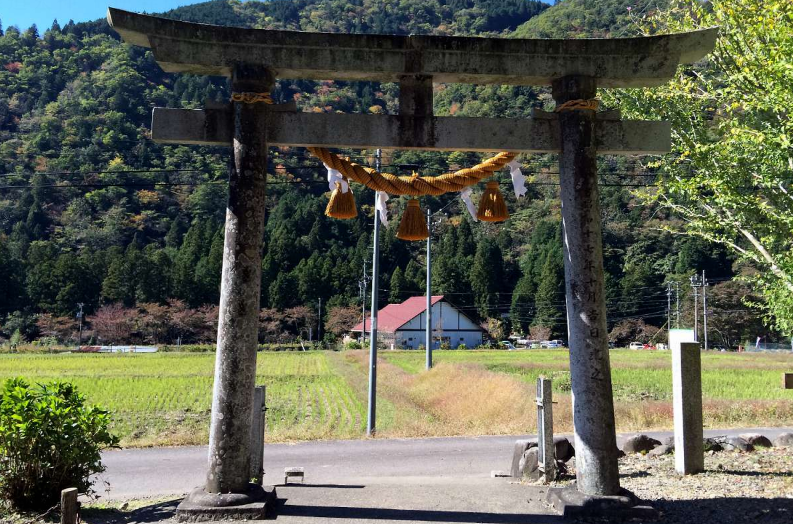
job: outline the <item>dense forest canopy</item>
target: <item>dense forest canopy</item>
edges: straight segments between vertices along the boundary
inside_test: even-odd
[[[147,50],[123,44],[102,20],[88,23],[54,23],[49,29],[6,27],[0,35],[0,337],[22,340],[49,334],[68,341],[75,337],[77,304],[100,325],[112,318],[122,319],[139,339],[159,342],[212,340],[211,307],[219,298],[228,151],[223,148],[157,145],[149,137],[150,113],[153,106],[198,108],[207,100],[228,100],[226,79],[163,74]],[[507,171],[499,175],[512,216],[505,224],[474,223],[454,195],[422,199],[422,207],[446,211],[433,239],[433,290],[501,336],[509,331],[526,333],[533,327],[560,339],[566,337],[558,172],[553,156],[520,157],[529,182],[527,196],[517,202],[509,189]],[[657,175],[642,158],[600,158],[608,322],[620,340],[657,338],[667,319],[667,290],[679,282],[683,326],[693,322],[688,276],[706,269],[714,299],[711,336],[731,345],[767,332],[742,300],[751,290],[733,278],[745,270],[725,248],[663,231],[677,220],[669,211],[641,203],[634,195],[635,186],[653,185]],[[359,218],[347,221],[330,220],[323,215],[327,186],[321,164],[299,148],[271,149],[266,233],[261,295],[263,329],[301,334],[298,317],[323,302],[323,323],[338,325],[344,308],[360,307],[359,281],[370,256],[374,193],[355,187]],[[214,24],[314,31],[481,35],[547,35],[547,26],[567,31],[557,20],[569,18],[570,9],[588,14],[574,25],[576,36],[611,35],[616,26],[627,32],[626,1],[565,0],[553,6],[530,0],[276,0],[269,2],[216,0],[168,11],[164,16]],[[326,81],[279,81],[272,95],[278,101],[295,100],[300,110],[320,112],[397,113],[397,84]],[[435,86],[435,114],[463,116],[528,117],[533,107],[549,108],[553,104],[546,88],[439,84]],[[424,292],[424,243],[406,243],[394,237],[404,199],[390,199],[392,221],[381,238],[380,303],[396,302]],[[435,174],[478,163],[480,155],[462,152],[444,154],[384,150],[383,170]],[[373,164],[373,151],[344,151],[355,161]],[[185,328],[161,329],[162,319]],[[118,343],[109,327],[103,340]]]

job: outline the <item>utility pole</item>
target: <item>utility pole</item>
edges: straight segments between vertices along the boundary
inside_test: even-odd
[[[318,315],[317,336],[317,340],[321,345],[322,336],[321,332],[322,322],[322,313],[321,315],[322,309],[321,310],[322,305],[322,301],[321,296],[318,300]]]
[[[702,282],[697,274],[696,274],[692,276],[691,275],[690,280],[693,291],[694,301],[694,335],[695,341],[699,341],[698,328],[698,288],[702,286]]]
[[[704,350],[708,351],[708,343],[707,320],[707,302],[706,289],[708,285],[709,285],[705,276],[705,270],[703,270],[701,279],[702,291],[703,313],[703,330]]]
[[[679,281],[674,282],[675,286],[676,306],[676,328],[680,329],[680,302],[679,285]]]
[[[82,343],[82,338],[83,318],[84,314],[83,311],[84,303],[78,303],[77,305],[79,308],[78,316],[79,322],[78,348],[79,349]]]
[[[668,332],[667,343],[668,347],[671,348],[671,332],[670,334],[671,328],[671,287],[672,283],[668,281],[667,286],[667,334]]]
[[[376,386],[377,370],[376,366],[377,358],[377,331],[379,279],[379,240],[380,218],[377,206],[375,206],[374,217],[373,248],[372,283],[372,291],[370,321],[370,358],[367,430],[367,436],[373,436],[376,430]],[[375,168],[379,173],[381,166],[381,149],[377,148],[376,153]],[[374,197],[377,199],[377,192]]]
[[[432,314],[431,310],[432,306],[431,287],[431,244],[432,232],[431,213],[428,206],[427,213],[427,226],[428,232],[426,252],[426,331],[425,335],[426,347],[426,370],[432,369]]]
[[[361,344],[364,344],[366,340],[365,334],[366,330],[366,320],[365,311],[366,307],[367,287],[367,283],[368,277],[366,271],[366,260],[364,257],[363,266],[363,272],[361,280],[359,282],[359,290],[361,294],[362,298],[362,327]]]

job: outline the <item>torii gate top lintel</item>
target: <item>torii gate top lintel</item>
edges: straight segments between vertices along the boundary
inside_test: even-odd
[[[713,49],[717,33],[715,28],[685,33],[632,38],[604,39],[509,39],[497,38],[316,33],[293,31],[251,29],[184,22],[109,8],[107,17],[110,25],[129,43],[152,49],[158,64],[167,72],[223,76],[230,76],[233,65],[241,62],[264,64],[274,70],[279,78],[355,80],[395,82],[405,75],[427,75],[437,82],[488,84],[551,85],[553,79],[571,75],[596,77],[598,87],[646,87],[659,85],[671,78],[678,64],[695,62]]]
[[[265,68],[278,78],[396,81],[400,84],[399,115],[321,114],[297,112],[293,103],[269,107],[266,121],[268,144],[275,146],[423,149],[430,150],[504,151],[534,153],[552,153],[561,151],[557,115],[535,110],[531,118],[506,119],[435,117],[432,112],[433,82],[452,82],[486,84],[552,85],[559,78],[576,76],[594,79],[595,87],[634,87],[658,85],[672,77],[678,64],[697,61],[713,48],[717,32],[715,28],[688,33],[621,39],[514,39],[422,36],[357,35],[235,28],[185,22],[108,8],[108,22],[129,43],[150,48],[163,71],[228,76],[243,63]],[[229,105],[207,106],[205,110],[154,108],[151,136],[161,143],[230,145],[232,133]],[[616,112],[597,113],[595,144],[599,154],[661,154],[670,150],[670,126],[664,121],[623,121]]]

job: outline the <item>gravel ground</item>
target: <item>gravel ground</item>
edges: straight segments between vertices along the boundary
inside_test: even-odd
[[[632,454],[620,459],[621,485],[660,511],[660,517],[656,522],[667,524],[741,524],[745,523],[782,524],[793,524],[793,447],[761,449],[747,453],[730,451],[705,453],[705,473],[682,477],[674,471],[674,454],[657,457]],[[568,484],[573,481],[567,476],[556,485]]]

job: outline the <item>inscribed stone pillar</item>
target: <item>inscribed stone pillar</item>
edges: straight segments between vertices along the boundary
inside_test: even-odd
[[[680,474],[693,474],[704,471],[703,419],[702,406],[701,371],[701,356],[699,343],[681,342],[672,346],[673,399],[674,422],[675,460],[676,471]]]
[[[619,489],[617,453],[612,388],[607,340],[600,211],[597,178],[594,110],[570,110],[558,112],[561,135],[560,173],[567,313],[576,455],[577,489],[586,495],[616,495]],[[596,94],[596,82],[593,77],[567,76],[553,81],[553,95],[558,107],[569,100],[592,99]]]
[[[228,202],[226,216],[218,333],[209,450],[209,468],[205,489],[206,493],[243,493],[249,490],[250,473],[252,408],[254,396],[263,235],[264,231],[267,152],[265,119],[267,112],[265,104],[233,102],[233,162],[230,169]],[[269,92],[274,80],[272,73],[262,66],[239,65],[234,68],[231,84],[233,93],[254,92]]]

